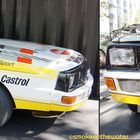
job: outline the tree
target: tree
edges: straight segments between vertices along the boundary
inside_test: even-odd
[[[100,0],[100,17],[103,18],[101,17],[105,17],[109,18],[109,14],[108,11],[116,6],[114,6],[114,5],[106,1],[102,0]]]
[[[138,7],[133,11],[131,22],[131,24],[140,24],[140,13],[139,15],[140,11],[140,6],[136,6]]]

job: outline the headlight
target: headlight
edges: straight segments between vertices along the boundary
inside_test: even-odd
[[[72,87],[74,83],[75,78],[75,74],[71,75],[69,77],[69,89],[72,88]]]
[[[125,65],[132,66],[136,63],[135,62],[134,49],[130,48],[120,48],[115,47],[110,49],[109,50],[109,59],[110,65],[115,66],[121,66]]]
[[[60,73],[59,77],[57,82],[56,89],[59,90],[63,91],[68,92],[73,88],[73,84],[74,85],[76,80],[75,79],[76,77],[75,76],[77,75],[73,74],[68,74]]]
[[[59,73],[58,80],[57,80],[55,89],[57,90],[66,92],[70,92],[80,87],[81,86],[82,86],[86,83],[88,79],[89,67],[87,60],[85,59],[82,64],[81,64],[77,67],[74,68],[70,70],[64,71]]]

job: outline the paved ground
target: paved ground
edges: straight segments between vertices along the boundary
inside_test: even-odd
[[[32,117],[31,113],[20,111],[15,111],[12,117],[8,123],[1,128],[0,129],[0,140],[68,140],[70,135],[78,134],[82,135],[87,134],[98,134],[98,107],[98,101],[93,100],[89,100],[86,104],[79,109],[75,111],[67,113],[63,116],[57,119],[58,120],[52,119],[44,119]]]
[[[110,100],[106,101],[101,101],[100,106],[101,106],[100,113],[100,134],[104,134],[109,135],[107,134],[114,135],[129,135],[129,139],[131,140],[135,139],[139,140],[140,138],[140,114],[133,113],[126,107],[128,106],[120,103],[118,103],[111,99],[111,97],[110,96]]]

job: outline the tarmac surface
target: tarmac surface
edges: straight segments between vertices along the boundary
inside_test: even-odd
[[[140,114],[138,114],[131,112],[128,108],[126,104],[123,104],[115,102],[110,96],[109,98],[111,99],[107,101],[101,101],[100,106],[100,134],[109,135],[128,135],[128,138],[131,140],[135,139],[138,140],[140,139]]]
[[[98,114],[98,101],[94,100],[88,100],[87,103],[77,110],[70,112],[67,113],[61,117],[60,117],[56,119],[55,118],[51,119],[37,118],[33,117],[30,112],[18,110],[14,111],[14,113],[10,120],[1,128],[0,129],[0,140],[69,140],[71,135],[87,135],[85,134],[93,135],[97,135],[99,132],[99,128],[98,123],[99,119]]]

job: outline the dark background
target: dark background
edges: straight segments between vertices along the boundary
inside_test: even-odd
[[[98,0],[0,0],[0,38],[6,38],[20,40],[24,40],[37,42],[49,44],[67,48],[70,48],[80,52],[88,58],[91,68],[91,72],[94,77],[94,84],[91,96],[94,99],[99,97],[98,86],[99,80],[98,82],[99,77],[98,68],[98,31],[98,23],[99,19],[98,12]]]

